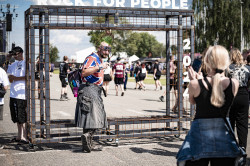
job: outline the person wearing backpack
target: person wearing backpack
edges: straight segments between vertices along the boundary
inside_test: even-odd
[[[102,42],[99,47],[97,52],[93,52],[91,55],[87,56],[82,66],[81,77],[82,75],[82,83],[81,83],[78,91],[78,95],[75,113],[75,122],[77,127],[83,128],[83,135],[81,136],[82,146],[82,150],[89,153],[93,150],[101,150],[101,147],[93,146],[93,136],[97,130],[107,128],[107,119],[102,97],[101,96],[101,92],[104,91],[102,86],[104,78],[104,69],[107,69],[108,65],[108,62],[103,62],[103,59],[108,57],[110,52],[111,48],[106,42]]]
[[[160,81],[161,73],[160,67],[158,61],[159,60],[156,60],[154,66],[154,74],[153,74],[155,82],[156,89],[154,90],[158,90],[158,86],[160,89],[161,90],[162,90],[162,86]]]
[[[68,58],[69,57],[65,56],[63,58],[64,61],[61,63],[60,64],[59,69],[60,71],[59,76],[61,83],[62,88],[61,91],[61,95],[60,99],[61,101],[66,100],[68,100],[67,93],[68,78],[67,77],[68,73],[70,72],[68,62]]]

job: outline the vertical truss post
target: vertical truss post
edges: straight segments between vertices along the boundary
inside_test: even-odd
[[[46,123],[46,138],[50,138],[50,87],[49,80],[50,82],[49,69],[49,13],[48,9],[45,9],[45,15],[44,19],[45,25],[45,29],[44,33],[45,41],[44,46],[45,44],[45,105]]]
[[[170,55],[171,57],[170,52],[170,33],[168,29],[166,32],[166,116],[170,116]],[[169,25],[170,23],[169,17],[167,15],[166,20],[166,25]],[[170,127],[170,122],[167,122],[166,125],[166,127]]]
[[[26,67],[26,73],[25,71],[26,79],[26,83],[25,87],[26,91],[27,107],[27,125],[28,123],[27,129],[27,133],[30,138],[32,136],[31,132],[31,128],[32,128],[30,124],[31,122],[30,113],[31,115],[30,109],[31,111],[30,102],[30,83],[29,72],[30,74],[29,60],[30,56],[29,55],[29,35],[30,37],[29,30],[29,18],[28,11],[26,11],[25,14],[25,51]]]
[[[40,99],[40,125],[44,124],[44,88],[43,71],[44,65],[43,61],[44,57],[44,49],[43,44],[44,32],[42,27],[40,26],[39,29],[39,65],[39,72],[38,70],[40,76],[40,80],[39,85],[40,83],[40,88],[38,90],[39,95]],[[41,24],[43,21],[43,15],[41,12],[39,15],[39,23],[41,26]],[[44,128],[41,128],[40,131],[42,136],[44,136]]]
[[[178,104],[179,116],[179,120],[184,116],[183,115],[183,99],[182,95],[183,95],[182,83],[182,79],[183,73],[182,74],[183,68],[183,30],[182,19],[182,15],[179,15],[178,20],[179,29],[178,32],[178,64],[178,86]],[[182,123],[179,121],[178,123],[178,127],[179,131],[182,130]]]
[[[33,24],[33,9],[30,9],[30,60],[31,72],[30,70],[31,76],[31,127],[32,141],[33,139],[32,143],[35,143],[36,141],[36,116],[35,93],[36,89],[35,84],[35,30]]]
[[[191,59],[193,63],[194,58],[195,48],[195,44],[194,40],[195,34],[194,30],[195,22],[193,14],[191,17]],[[190,111],[191,117],[193,117],[195,112],[194,113],[195,109],[195,106],[191,104],[190,105]]]

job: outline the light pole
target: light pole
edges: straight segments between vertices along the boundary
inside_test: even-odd
[[[241,54],[243,51],[244,46],[243,43],[243,21],[242,10],[242,6],[243,2],[240,0],[241,6]]]

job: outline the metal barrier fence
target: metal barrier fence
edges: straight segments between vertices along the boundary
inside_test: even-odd
[[[183,83],[183,60],[184,50],[192,60],[194,55],[194,18],[192,10],[147,9],[133,8],[97,7],[81,6],[83,7],[55,6],[31,6],[25,13],[25,37],[26,59],[27,64],[26,67],[27,83],[26,81],[28,112],[28,134],[33,144],[55,142],[78,139],[82,133],[82,129],[76,128],[72,120],[51,120],[51,116],[50,95],[49,55],[49,33],[50,29],[114,30],[160,31],[166,31],[166,43],[167,51],[166,60],[167,68],[166,76],[167,80],[166,85],[166,116],[161,116],[122,118],[108,118],[109,129],[97,132],[96,139],[108,139],[116,140],[116,144],[119,138],[150,137],[154,136],[179,135],[187,132],[189,126],[194,112],[194,109],[183,95],[183,91],[186,87],[186,83]],[[177,61],[176,80],[177,94],[173,96],[174,92],[170,88],[170,57],[174,51],[173,44],[176,48]],[[42,61],[38,62],[40,77],[36,84],[35,75],[35,56],[39,56]],[[173,114],[170,107],[176,104],[177,114]],[[183,123],[187,123],[186,128],[183,127]],[[183,44],[184,39],[185,45]]]

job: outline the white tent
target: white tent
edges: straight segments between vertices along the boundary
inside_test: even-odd
[[[122,62],[127,59],[128,56],[126,52],[117,52],[115,56],[114,54],[110,59],[110,61],[117,61],[115,60],[119,57],[118,56],[122,59],[121,63]]]
[[[79,63],[83,63],[86,57],[92,53],[92,52],[96,51],[95,47],[93,46],[88,48],[87,48],[76,52],[76,62]]]
[[[129,64],[130,64],[134,61],[140,60],[139,59],[136,55],[132,55],[134,56],[129,57]]]

